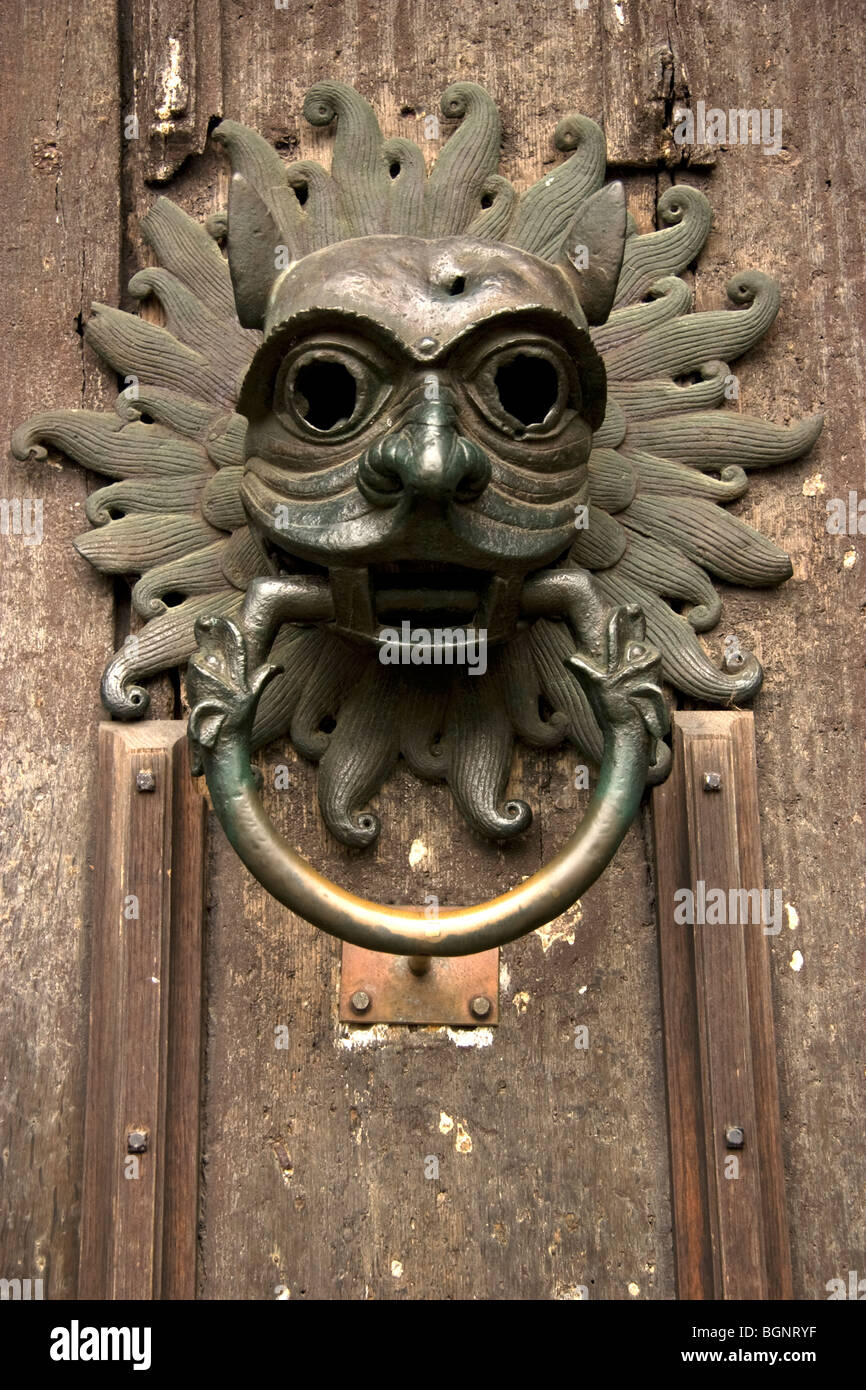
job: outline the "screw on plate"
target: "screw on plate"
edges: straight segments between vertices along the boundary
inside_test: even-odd
[[[136,786],[138,791],[143,792],[151,792],[155,790],[156,780],[153,772],[149,769],[142,769],[136,773]]]
[[[744,1148],[744,1131],[742,1127],[738,1126],[730,1126],[726,1128],[725,1134],[726,1148],[734,1150]]]
[[[722,778],[720,773],[716,772],[706,772],[703,776],[703,790],[706,792],[717,792],[721,790],[722,784]]]
[[[469,1007],[470,1011],[475,1018],[482,1019],[488,1016],[491,1010],[491,1002],[486,996],[480,995],[473,998],[470,1002]]]
[[[135,1129],[129,1131],[127,1135],[127,1150],[129,1153],[138,1154],[146,1152],[148,1145],[148,1140],[149,1136],[147,1130],[141,1130]]]
[[[356,1013],[364,1013],[368,1011],[371,1006],[372,1001],[370,996],[365,990],[357,990],[351,997],[351,1006]]]

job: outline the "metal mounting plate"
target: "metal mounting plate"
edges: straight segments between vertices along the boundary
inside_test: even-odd
[[[429,967],[423,975],[413,974],[409,957],[372,951],[344,943],[342,949],[342,964],[340,998],[340,1021],[362,1024],[375,1022],[413,1024],[445,1024],[455,1026],[490,1026],[499,1022],[499,948],[459,957],[431,957]],[[480,1016],[472,1011],[471,1002],[479,999],[489,1001],[489,1011]],[[353,996],[366,995],[370,1005],[360,1009],[353,1006]]]

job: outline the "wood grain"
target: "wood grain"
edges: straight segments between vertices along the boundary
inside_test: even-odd
[[[796,578],[776,594],[727,590],[723,623],[707,644],[718,656],[729,631],[764,660],[768,679],[756,706],[761,838],[768,886],[783,890],[787,921],[757,969],[773,984],[795,1296],[824,1297],[826,1280],[861,1266],[866,1237],[861,1196],[864,1026],[863,675],[857,628],[862,591],[862,537],[827,534],[826,500],[864,489],[862,188],[863,23],[843,0],[767,7],[758,0],[530,7],[506,0],[491,8],[416,0],[247,6],[232,1],[122,6],[122,44],[113,5],[97,0],[85,7],[9,6],[3,12],[5,321],[11,332],[6,431],[42,405],[108,405],[115,390],[74,330],[93,297],[115,303],[128,274],[145,261],[136,220],[154,200],[152,148],[120,140],[121,116],[152,90],[166,57],[149,40],[156,14],[162,42],[185,16],[195,19],[195,75],[166,192],[199,218],[226,203],[225,168],[211,148],[200,154],[202,125],[221,113],[250,123],[278,142],[285,155],[328,159],[331,132],[310,130],[299,117],[304,89],[323,75],[353,82],[375,102],[387,131],[419,138],[432,159],[443,140],[424,142],[424,121],[447,82],[461,77],[483,82],[502,106],[504,173],[524,183],[558,159],[550,138],[558,117],[575,108],[601,121],[626,176],[629,205],[648,230],[657,194],[674,176],[704,188],[715,207],[715,227],[694,278],[700,308],[722,305],[725,279],[745,265],[770,270],[783,282],[783,314],[765,341],[737,365],[740,409],[783,422],[826,407],[829,424],[811,459],[753,478],[739,512],[790,550]],[[207,1171],[198,1289],[205,1297],[272,1297],[278,1284],[297,1297],[569,1297],[674,1296],[658,979],[645,819],[549,950],[534,936],[505,952],[504,1021],[490,1047],[460,1048],[446,1033],[423,1030],[349,1039],[336,1024],[336,946],[262,898],[213,831],[209,878]],[[3,496],[43,496],[47,529],[39,547],[2,538],[4,843],[3,972],[15,985],[2,999],[2,1276],[47,1277],[49,1298],[75,1293],[86,1033],[89,841],[98,817],[94,802],[98,675],[113,642],[109,586],[72,553],[68,538],[83,528],[84,477],[52,456],[49,469],[6,472]],[[381,800],[387,847],[363,859],[334,849],[316,824],[310,769],[292,762],[292,794],[269,792],[277,821],[320,866],[365,892],[465,900],[467,881],[482,896],[531,871],[560,844],[579,811],[567,755],[521,757],[513,786],[542,809],[525,843],[504,851],[477,843],[454,818],[446,795],[399,775]],[[783,110],[783,152],[770,158],[754,146],[716,150],[712,174],[652,159],[674,104],[702,99],[720,106],[766,105]],[[154,694],[155,713],[175,711],[168,681]],[[289,1052],[273,1049],[275,1025],[290,1023]],[[440,1156],[440,1180],[423,1178],[425,1154]],[[676,1026],[685,1038],[696,1022],[686,1002]],[[589,1026],[589,1051],[574,1049],[576,1026]],[[410,869],[407,851],[418,839],[428,853]]]
[[[795,1296],[825,1298],[827,1280],[863,1265],[866,1225],[863,1203],[862,1125],[866,1039],[863,981],[866,976],[863,740],[866,723],[862,653],[863,537],[827,534],[827,500],[866,492],[866,406],[860,384],[866,344],[866,287],[863,279],[862,190],[866,184],[866,155],[857,116],[864,103],[864,18],[841,0],[770,9],[753,0],[703,7],[677,6],[684,52],[709,58],[707,99],[722,107],[757,104],[782,110],[783,150],[770,158],[751,145],[721,151],[711,176],[687,175],[712,199],[714,229],[695,273],[697,303],[703,309],[722,304],[726,277],[749,265],[765,269],[782,283],[782,310],[767,338],[734,366],[739,382],[737,409],[785,423],[816,410],[826,411],[825,429],[810,457],[781,469],[751,474],[749,495],[736,509],[742,518],[773,538],[791,555],[795,578],[776,592],[726,589],[723,619],[708,645],[720,658],[726,633],[755,651],[765,665],[766,681],[755,706],[762,848],[767,886],[783,893],[785,920],[780,936],[769,937]],[[705,94],[692,83],[693,100]]]
[[[753,716],[746,712],[679,712],[674,723],[675,774],[653,793],[656,837],[656,870],[672,1162],[672,1180],[678,1291],[680,1298],[775,1299],[792,1297],[779,1116],[771,993],[766,965],[768,936],[775,930],[771,900],[731,898],[730,890],[763,894]],[[734,1150],[727,1138],[733,1127],[743,1131],[744,1145]],[[704,788],[705,774],[717,775],[722,783],[716,792]],[[693,894],[691,920],[685,920],[683,889]],[[712,903],[720,890],[726,899],[718,921]]]
[[[203,881],[203,802],[190,777],[183,721],[146,721],[136,725],[100,725],[99,801],[103,809],[98,843],[90,1017],[79,1294],[82,1298],[113,1299],[185,1298],[194,1295],[198,1201]],[[128,1143],[133,1131],[147,1137],[143,1152]],[[139,776],[151,779],[150,790],[138,786]]]
[[[0,186],[3,256],[0,301],[6,349],[2,379],[0,497],[42,503],[42,543],[28,544],[20,534],[0,534],[0,604],[3,660],[0,675],[0,728],[2,879],[0,912],[0,1163],[2,1190],[0,1276],[43,1279],[46,1299],[71,1298],[76,1289],[86,1047],[88,957],[100,671],[113,646],[112,586],[74,553],[70,541],[87,526],[84,509],[89,480],[52,451],[46,464],[19,465],[7,453],[12,428],[49,403],[62,407],[110,408],[117,387],[77,332],[93,298],[116,302],[119,257],[118,152],[118,49],[114,0],[96,0],[88,6],[20,4],[2,6],[0,131],[6,171]]]

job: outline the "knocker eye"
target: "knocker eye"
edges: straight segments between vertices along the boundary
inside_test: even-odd
[[[308,344],[289,354],[278,372],[274,393],[274,411],[283,425],[293,433],[308,439],[343,439],[358,432],[372,421],[388,394],[389,388],[382,366],[353,349],[337,344]]]
[[[466,388],[477,410],[501,432],[518,439],[545,438],[556,433],[565,421],[580,410],[581,396],[577,374],[569,358],[553,344],[531,340],[526,342],[514,342],[489,352],[467,376]]]

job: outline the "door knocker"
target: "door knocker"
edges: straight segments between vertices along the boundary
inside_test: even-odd
[[[14,434],[17,458],[44,457],[47,443],[114,480],[87,499],[92,530],[75,544],[98,570],[139,576],[131,596],[144,625],[108,662],[102,698],[115,718],[139,718],[148,707],[144,678],[186,662],[190,741],[225,831],[244,863],[272,895],[317,926],[358,946],[414,957],[467,955],[511,940],[561,914],[605,869],[637,811],[645,785],[668,771],[667,712],[661,681],[701,701],[728,705],[754,696],[763,676],[755,656],[737,651],[718,670],[698,638],[718,624],[722,606],[712,580],[755,586],[778,584],[792,575],[787,555],[724,507],[747,492],[747,470],[800,457],[819,436],[821,416],[784,428],[726,407],[732,362],[761,338],[779,310],[779,288],[766,274],[746,269],[727,282],[728,308],[696,313],[683,275],[709,234],[710,206],[698,189],[675,184],[658,200],[658,231],[638,234],[619,183],[605,184],[605,136],[590,119],[567,115],[553,137],[565,160],[521,195],[498,171],[501,126],[493,100],[475,83],[457,82],[443,94],[442,115],[459,123],[428,174],[420,147],[405,139],[383,139],[373,108],[353,89],[325,80],[307,94],[305,119],[335,129],[330,171],[310,159],[287,165],[262,137],[229,119],[213,132],[233,168],[228,209],[201,226],[162,197],[142,225],[160,264],[137,272],[129,290],[162,304],[166,327],[96,304],[86,339],[125,380],[114,414],[65,410],[38,414]],[[541,748],[569,742],[601,770],[586,813],[567,845],[532,878],[478,907],[443,908],[432,922],[421,909],[364,902],[320,876],[275,833],[260,802],[250,755],[280,737],[318,765],[318,801],[329,832],[349,847],[373,844],[381,827],[369,804],[401,756],[418,777],[447,780],[461,813],[478,833],[505,840],[527,829],[532,810],[506,792],[515,736]]]

